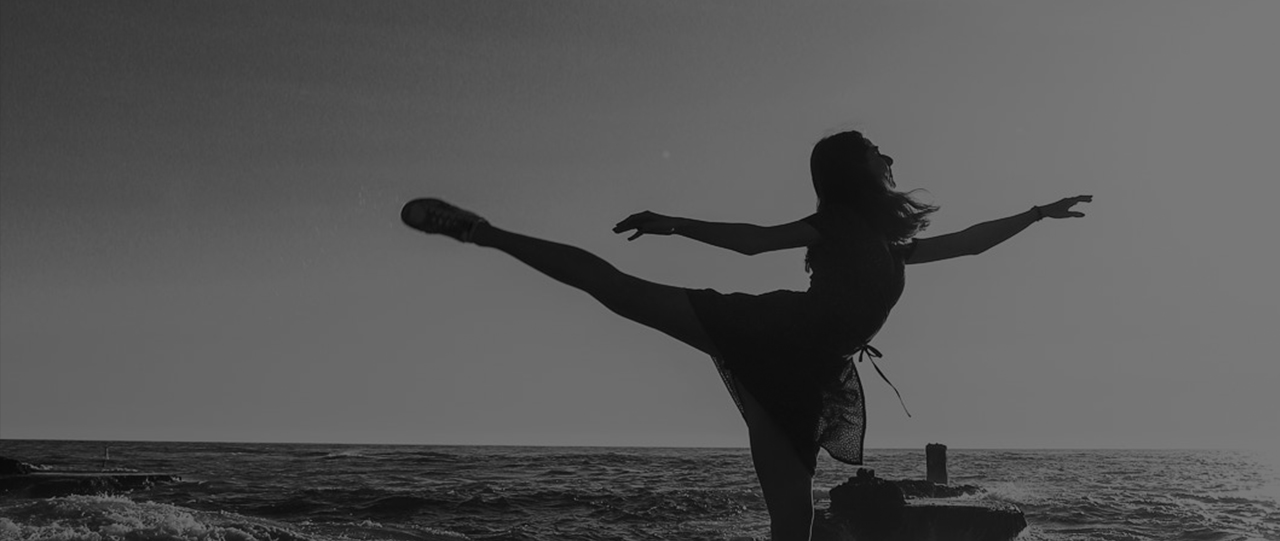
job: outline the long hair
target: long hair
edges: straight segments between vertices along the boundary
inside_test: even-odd
[[[917,201],[911,196],[917,189],[907,193],[896,191],[891,171],[887,169],[881,174],[872,168],[867,159],[867,152],[873,145],[859,131],[846,131],[822,139],[815,145],[810,158],[811,175],[818,198],[818,211],[849,213],[859,216],[890,243],[905,243],[929,225],[928,215],[938,210],[937,206]],[[885,156],[886,163],[892,165],[892,158]]]

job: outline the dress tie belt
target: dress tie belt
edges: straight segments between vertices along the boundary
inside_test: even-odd
[[[869,358],[874,368],[881,378],[892,388],[899,399],[902,406],[908,417],[912,417],[907,409],[899,391],[879,368],[875,361],[876,358],[883,358],[883,354],[868,343],[864,343],[856,348],[854,351],[844,358],[852,361],[856,355],[857,362],[862,362],[864,358]]]

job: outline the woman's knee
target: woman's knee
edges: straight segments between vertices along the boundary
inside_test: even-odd
[[[611,311],[627,319],[657,330],[710,355],[717,355],[714,345],[703,328],[682,288],[654,283],[622,273],[600,278],[593,289],[586,289],[589,293]]]

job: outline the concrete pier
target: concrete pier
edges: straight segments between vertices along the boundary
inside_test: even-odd
[[[926,446],[927,480],[935,483],[944,485],[948,483],[948,479],[946,467],[946,446],[942,444],[931,443]]]

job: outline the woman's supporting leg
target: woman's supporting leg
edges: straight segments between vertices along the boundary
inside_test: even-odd
[[[646,281],[624,273],[597,256],[579,248],[506,231],[488,224],[478,224],[470,239],[477,245],[495,248],[504,252],[558,281],[586,292],[612,311],[626,318],[662,332],[712,356],[719,355],[693,310],[684,289]]]
[[[734,384],[739,398],[742,402],[748,427],[753,461],[771,519],[771,541],[810,541],[814,514],[812,495],[812,476],[787,437],[748,391],[735,380]]]

